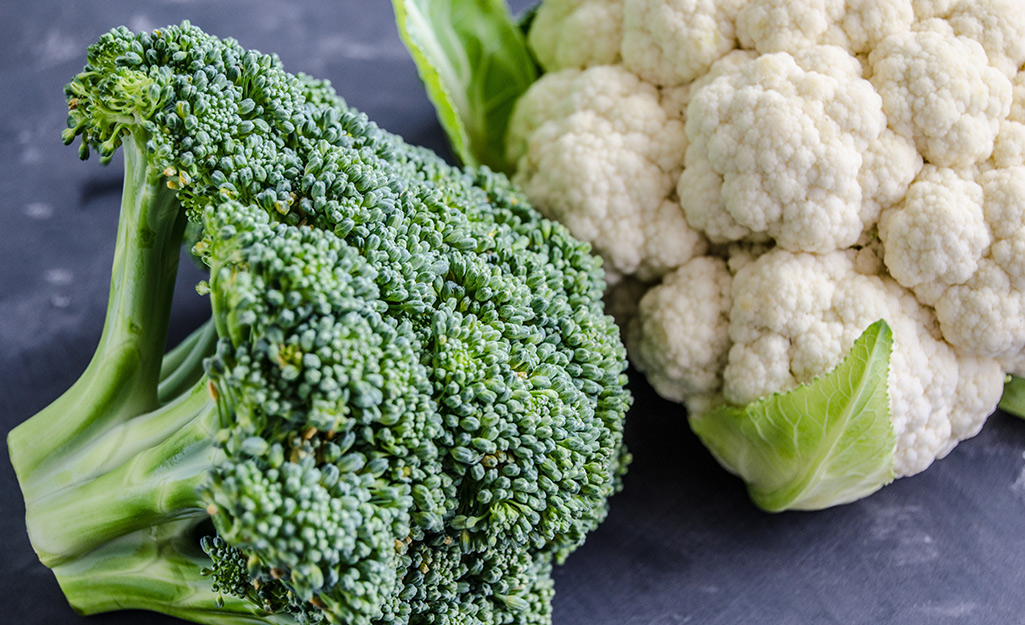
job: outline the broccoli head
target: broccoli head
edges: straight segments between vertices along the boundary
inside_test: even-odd
[[[80,138],[83,159],[95,151],[105,164],[121,147],[125,177],[107,316],[96,353],[82,376],[65,394],[9,434],[9,451],[25,498],[29,536],[42,563],[51,568],[74,609],[86,614],[118,609],[149,609],[204,623],[544,623],[550,620],[553,569],[601,522],[630,457],[622,445],[622,423],[632,399],[625,387],[625,354],[615,324],[602,310],[603,274],[599,261],[561,225],[543,219],[505,178],[486,169],[459,169],[381,129],[345,104],[328,82],[285,72],[279,60],[184,24],[146,33],[114,29],[89,48],[87,65],[66,88],[69,108],[67,144]],[[197,288],[210,299],[211,319],[173,350],[164,352],[179,251],[184,239],[209,272]]]

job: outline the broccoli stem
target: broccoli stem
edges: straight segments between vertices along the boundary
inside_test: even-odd
[[[73,482],[63,487],[51,487],[34,501],[50,497],[54,493],[60,492],[86,482],[113,470],[134,456],[164,441],[210,407],[211,400],[206,390],[200,385],[196,385],[189,393],[185,393],[157,410],[116,425],[109,429],[105,435],[94,440],[88,446],[79,446],[65,457],[65,472],[73,474]]]
[[[109,303],[99,344],[85,372],[69,390],[39,413],[10,432],[8,442],[11,459],[27,501],[69,484],[75,478],[64,467],[66,457],[78,447],[87,446],[112,426],[158,407],[157,386],[165,344],[178,262],[186,219],[173,191],[163,183],[162,174],[148,166],[145,132],[138,128],[124,139],[124,188],[113,264]]]
[[[211,318],[193,332],[177,346],[167,353],[162,366],[158,388],[158,400],[163,404],[178,396],[193,386],[205,373],[203,361],[215,352],[217,337],[215,326]]]
[[[201,574],[202,569],[210,565],[210,559],[197,547],[198,519],[190,518],[170,522],[124,535],[79,558],[53,568],[62,589],[71,604],[79,614],[87,615],[116,610],[131,609],[157,610],[172,616],[196,622],[223,625],[285,623],[295,623],[289,615],[268,615],[247,599],[220,595],[212,590],[210,579]]]
[[[9,433],[8,448],[26,502],[26,521],[32,544],[44,565],[70,570],[86,567],[96,550],[109,551],[136,531],[185,517],[207,519],[196,489],[215,456],[214,434],[217,427],[214,403],[194,374],[185,377],[198,382],[192,390],[178,380],[176,397],[166,392],[162,406],[157,392],[186,217],[173,191],[164,182],[164,174],[149,164],[146,133],[138,128],[124,137],[124,187],[112,270],[108,309],[96,351],[81,378],[57,400]],[[71,599],[77,608],[85,594]]]
[[[175,373],[191,355],[201,342],[207,326],[212,322],[208,321],[194,330],[179,343],[167,351],[164,356],[161,365],[161,369],[159,377],[161,385]]]
[[[26,502],[26,519],[33,545],[41,561],[51,568],[73,560],[106,543],[138,530],[184,517],[208,517],[197,490],[210,467],[216,463],[221,452],[215,443],[218,421],[215,404],[200,384],[196,390],[174,403],[115,427],[78,457],[70,458],[70,467],[80,467],[87,479],[78,479],[71,485],[55,489]]]

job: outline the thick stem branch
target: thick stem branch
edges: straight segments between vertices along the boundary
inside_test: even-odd
[[[266,625],[274,623],[295,623],[288,615],[267,615],[249,600],[228,596],[220,596],[212,591],[210,579],[201,575],[201,570],[210,564],[209,558],[199,550],[196,535],[197,520],[189,519],[171,522],[123,536],[71,562],[53,567],[57,580],[73,608],[82,615],[128,609],[152,610],[194,622],[221,625]]]
[[[217,336],[212,318],[198,328],[178,346],[171,350],[165,358],[162,368],[158,388],[158,399],[162,404],[171,401],[194,386],[205,373],[203,362],[206,358],[213,355],[216,350]]]
[[[222,453],[216,443],[218,420],[215,403],[208,396],[205,401],[182,401],[136,419],[112,431],[113,441],[108,446],[105,440],[97,449],[109,448],[112,454],[126,457],[124,461],[102,474],[26,501],[26,521],[32,543],[42,563],[51,568],[73,560],[102,545],[128,534],[177,519],[191,517],[206,518],[205,505],[197,493],[210,467],[214,466]],[[116,440],[129,440],[132,447],[139,447],[144,440],[162,437],[161,441],[138,451],[117,449]]]
[[[64,457],[80,445],[87,445],[113,425],[158,407],[157,386],[165,344],[180,250],[186,219],[173,191],[163,184],[161,172],[152,172],[147,158],[145,133],[139,130],[125,138],[123,145],[125,177],[106,317],[97,349],[85,372],[73,386],[45,409],[10,432],[8,442],[12,462],[27,497],[62,486],[72,477],[48,467],[61,467]]]

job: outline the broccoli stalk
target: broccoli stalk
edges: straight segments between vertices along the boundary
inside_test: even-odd
[[[548,623],[551,615],[552,571],[602,520],[630,457],[622,446],[622,420],[631,400],[625,388],[625,353],[614,322],[602,310],[603,277],[598,260],[562,226],[543,220],[505,178],[484,170],[459,170],[383,131],[344,104],[327,83],[285,73],[277,59],[210,36],[186,23],[146,34],[116,28],[90,48],[86,68],[69,84],[69,142],[81,135],[83,158],[95,149],[106,163],[123,146],[125,182],[107,317],[96,355],[79,381],[55,402],[11,432],[8,447],[25,497],[28,533],[42,563],[51,568],[73,608],[84,614],[130,608],[153,610],[202,623]],[[184,238],[210,272],[199,291],[210,294],[211,319],[164,355],[179,250]]]

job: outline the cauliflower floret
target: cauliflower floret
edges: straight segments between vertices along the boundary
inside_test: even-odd
[[[1007,120],[1025,123],[1025,71],[1020,71],[1012,78],[1012,105]]]
[[[740,10],[736,24],[737,35],[743,47],[756,49],[760,52],[792,51],[817,44],[839,45],[854,53],[865,52],[882,39],[891,34],[908,30],[915,18],[911,0],[897,0],[885,2],[874,0],[805,0],[801,3],[790,0],[751,0]]]
[[[794,50],[819,43],[826,32],[843,14],[843,0],[812,0],[796,3],[791,0],[751,0],[740,12],[737,18],[737,33],[742,47],[755,49],[762,53]]]
[[[935,304],[944,286],[963,283],[978,270],[978,262],[991,243],[991,239],[983,212],[983,188],[969,177],[954,170],[928,165],[910,187],[902,203],[894,209],[885,213],[879,224],[879,234],[885,245],[885,262],[891,275],[902,285],[915,290],[920,300],[929,305]]]
[[[794,55],[783,53],[766,54],[737,64],[728,55],[733,67],[690,93],[686,130],[691,142],[677,191],[689,223],[702,230],[716,243],[766,233],[785,249],[822,252],[851,246],[876,218],[880,203],[889,201],[911,178],[918,162],[910,149],[891,149],[899,140],[888,134],[880,98],[870,83],[860,77],[861,63],[840,48],[825,46],[806,49]],[[870,193],[879,193],[879,198],[866,197],[862,184],[871,181]],[[867,151],[876,155],[876,161],[864,158]],[[861,172],[867,160],[871,172]]]
[[[950,13],[953,9],[962,0],[912,0],[916,20],[923,21],[937,17],[944,17]]]
[[[707,71],[712,63],[735,47],[734,18],[744,0],[625,0],[624,9],[623,41],[621,51],[624,66],[649,82],[662,86],[671,86],[690,82]]]
[[[976,40],[955,36],[947,21],[932,19],[920,24],[918,30],[891,35],[874,48],[868,57],[872,72],[871,80],[879,91],[890,128],[912,141],[928,163],[949,167],[964,167],[990,156],[1001,121],[1010,113],[1012,86],[1006,75],[990,65],[984,48]]]
[[[518,102],[510,119],[506,140],[506,157],[512,163],[517,163],[527,152],[532,135],[544,124],[550,123],[556,111],[562,112],[569,108],[568,102],[573,95],[576,81],[580,75],[579,71],[572,69],[543,74],[535,84],[523,96]]]
[[[995,141],[992,157],[993,166],[997,168],[1007,168],[1025,164],[1025,124],[1018,121],[1008,121],[1003,122],[999,133]]]
[[[900,201],[905,195],[911,183],[923,168],[923,159],[910,141],[887,128],[882,131],[877,140],[871,143],[863,155],[863,163],[859,173],[859,181],[863,196],[861,216],[864,223],[871,224],[877,221],[883,209],[887,208]]]
[[[722,372],[730,345],[728,333],[731,276],[724,261],[715,257],[702,256],[693,259],[666,276],[660,284],[647,291],[627,332],[628,351],[636,368],[646,374],[651,385],[661,396],[674,401],[685,401],[693,412],[705,398],[719,393]]]
[[[846,0],[845,5],[847,10],[840,22],[838,28],[831,29],[833,36],[826,39],[821,43],[831,43],[845,47],[851,51],[859,54],[868,51],[880,41],[891,34],[905,30],[914,22],[914,13],[911,0],[889,0],[883,3],[876,0]]]
[[[934,307],[945,339],[961,351],[997,358],[1011,372],[1021,371],[1025,354],[1025,241],[1025,166],[961,171],[927,166],[910,188],[904,202],[885,213],[880,222],[879,232],[885,248],[885,262],[890,273],[901,284],[914,290],[919,300]]]
[[[707,84],[722,76],[735,71],[746,62],[756,58],[757,54],[752,51],[734,49],[714,62],[706,72],[692,82],[671,87],[664,87],[660,89],[663,105],[669,114],[678,118],[683,122],[686,118],[686,111],[692,93],[696,93]]]
[[[581,71],[570,69],[546,75],[518,104],[510,124],[509,159],[517,165],[514,179],[547,216],[564,222],[576,236],[590,241],[605,260],[612,276],[634,274],[641,280],[652,280],[704,251],[705,241],[688,223],[672,195],[687,142],[681,121],[665,113],[657,90],[620,66],[600,66]],[[550,98],[549,91],[559,94]]]
[[[980,269],[967,283],[950,287],[936,303],[936,313],[946,340],[952,344],[965,347],[967,352],[983,354],[994,354],[1008,372],[1020,376],[1025,374],[1025,356],[1022,345],[1025,340],[1025,294],[1011,285],[1008,274],[994,261],[985,260],[980,263]],[[1022,247],[1021,241],[1015,241],[1018,251],[1020,263]]]
[[[753,233],[746,227],[738,222],[726,209],[722,195],[723,176],[713,168],[711,162],[699,152],[700,148],[692,143],[688,153],[687,164],[678,182],[677,193],[689,224],[703,233],[713,243],[722,243],[755,237]]]
[[[985,50],[990,64],[1010,78],[1014,76],[1025,62],[1025,11],[1020,0],[961,0],[951,13],[946,17],[955,34],[973,39],[979,42]]]
[[[858,274],[849,256],[842,251],[818,255],[775,250],[766,253],[739,271],[733,280],[729,335],[733,343],[723,377],[724,394],[729,401],[743,404],[772,393],[807,383],[838,365],[865,327],[882,318],[892,327],[894,340],[888,379],[892,421],[896,437],[895,470],[900,477],[924,470],[933,460],[944,456],[958,441],[975,434],[1000,400],[1004,372],[994,359],[959,354],[943,341],[932,313],[890,278]]]
[[[618,63],[623,23],[623,0],[547,0],[539,6],[528,35],[528,42],[542,68],[549,72],[567,68],[581,69],[597,65]]]

